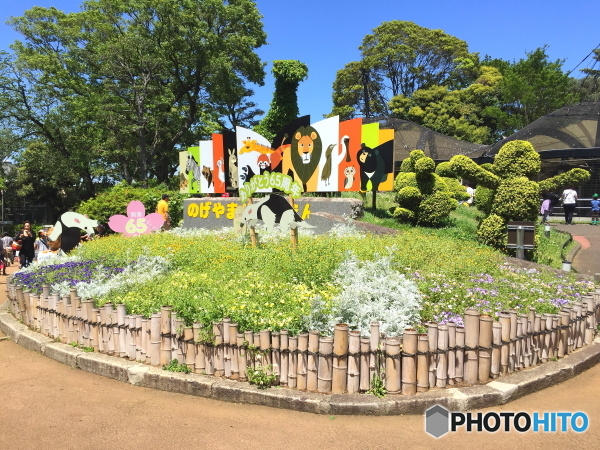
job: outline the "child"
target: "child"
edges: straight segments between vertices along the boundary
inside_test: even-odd
[[[545,195],[541,207],[540,212],[543,216],[542,221],[544,224],[548,223],[548,216],[550,212],[551,208],[551,202],[550,197],[549,195]]]
[[[598,225],[599,223],[600,205],[600,200],[598,200],[598,194],[594,194],[592,197],[591,204],[591,225]]]

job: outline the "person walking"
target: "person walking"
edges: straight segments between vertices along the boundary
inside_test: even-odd
[[[12,248],[13,240],[13,239],[9,234],[8,232],[5,232],[2,238],[1,238],[4,250],[5,265],[12,264],[14,263],[14,256]]]
[[[591,225],[599,225],[600,206],[600,202],[598,194],[593,194],[591,202]]]
[[[573,215],[575,210],[576,204],[578,198],[577,193],[573,188],[568,188],[563,191],[560,199],[563,201],[563,205],[565,218],[565,224],[572,224]]]
[[[20,268],[26,267],[30,265],[34,258],[35,254],[34,247],[35,237],[32,232],[31,227],[31,222],[26,221],[23,226],[20,232],[14,237],[14,241],[21,242],[21,248],[19,253],[20,263]]]
[[[551,202],[550,198],[548,194],[544,194],[544,199],[541,206],[540,212],[542,215],[542,223],[547,224],[548,222],[548,216],[550,212],[551,208]]]
[[[171,226],[168,203],[170,199],[168,194],[163,194],[161,199],[157,205],[156,212],[162,215],[165,221],[162,227],[163,230],[170,230]]]

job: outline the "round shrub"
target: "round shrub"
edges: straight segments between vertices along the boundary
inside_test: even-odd
[[[452,169],[452,164],[448,161],[437,164],[435,171],[436,174],[442,177],[452,178],[456,178],[456,176]]]
[[[412,172],[413,170],[412,164],[410,158],[405,158],[402,162],[400,167],[399,172],[407,173],[408,172]]]
[[[415,172],[406,172],[408,173],[400,172],[396,177],[394,181],[394,190],[399,191],[405,187],[413,187],[418,189],[418,185]]]
[[[414,212],[408,209],[400,207],[396,207],[394,208],[390,208],[389,212],[390,212],[391,216],[403,222],[410,222],[414,220],[416,216]]]
[[[435,163],[432,158],[427,157],[418,159],[414,166],[417,175],[435,173]]]
[[[484,186],[477,186],[474,199],[476,207],[487,215],[489,215],[491,212],[493,204],[495,191]]]
[[[421,150],[414,150],[410,152],[410,156],[409,156],[411,163],[411,171],[414,171],[415,165],[418,160],[426,157],[425,153]]]
[[[406,208],[412,210],[414,210],[419,207],[423,197],[421,193],[418,188],[410,186],[406,186],[399,191],[396,196],[396,200],[402,208]]]
[[[477,232],[478,239],[483,243],[498,249],[504,250],[507,242],[507,230],[505,221],[500,217],[492,213],[481,222]]]
[[[510,178],[502,182],[495,194],[491,213],[500,216],[505,222],[511,220],[525,220],[534,221],[537,219],[539,207],[539,187],[537,183],[529,180],[525,177],[519,177],[515,178]]]
[[[526,141],[516,140],[506,143],[500,150],[494,160],[494,173],[503,178],[521,177],[522,176],[530,178],[539,173],[541,169],[541,159],[539,155],[535,150],[532,144]]]
[[[437,226],[445,224],[448,219],[450,212],[456,208],[457,204],[456,200],[450,197],[448,193],[442,192],[436,192],[431,195],[424,198],[420,205],[418,215],[418,223],[431,226]]]

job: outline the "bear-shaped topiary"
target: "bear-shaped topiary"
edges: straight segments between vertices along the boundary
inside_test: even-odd
[[[584,182],[590,178],[589,172],[576,168],[554,177],[538,182],[530,180],[539,174],[541,167],[541,160],[539,155],[528,141],[515,140],[504,145],[495,157],[493,164],[478,165],[469,157],[462,155],[455,156],[450,160],[452,172],[461,177],[477,183],[475,200],[477,207],[487,215],[480,224],[478,231],[478,237],[482,242],[500,249],[505,248],[507,239],[506,226],[508,221],[536,221],[538,214],[540,193],[553,191],[559,188]]]
[[[437,173],[435,162],[420,150],[415,150],[402,162],[400,172],[394,181],[395,199],[399,206],[390,209],[391,215],[401,221],[415,223],[428,226],[439,226],[447,222],[450,212],[456,208],[459,200],[466,200],[469,196],[455,178],[448,178],[441,176]],[[443,174],[453,176],[448,163],[441,169]]]

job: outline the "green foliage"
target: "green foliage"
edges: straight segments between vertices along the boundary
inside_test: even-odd
[[[169,211],[172,223],[176,226],[183,218],[183,199],[190,196],[186,194],[181,194],[177,191],[169,191],[163,186],[159,186],[151,188],[144,188],[137,186],[130,186],[125,183],[121,183],[80,204],[76,211],[106,224],[110,217],[117,214],[126,215],[127,206],[131,201],[136,200],[141,201],[144,205],[146,209],[146,214],[152,213],[156,211],[156,207],[163,194],[167,193],[170,197],[169,204]]]
[[[249,383],[256,385],[260,389],[266,389],[274,385],[277,379],[276,375],[272,374],[273,366],[269,364],[267,367],[259,366],[255,368],[249,367],[246,370],[247,375]]]
[[[478,238],[482,243],[501,250],[505,249],[507,241],[507,236],[506,223],[501,217],[494,214],[491,214],[482,221],[477,233]]]
[[[500,182],[500,178],[492,173],[482,168],[470,158],[464,155],[456,155],[451,158],[450,162],[454,173],[463,178],[470,180],[478,185],[482,185],[492,189],[496,189]]]
[[[390,212],[391,216],[397,219],[402,222],[413,222],[416,217],[415,213],[411,210],[406,208],[400,207],[392,207],[389,212]]]
[[[418,218],[419,223],[428,226],[439,226],[444,224],[448,219],[450,212],[457,208],[457,201],[451,197],[447,192],[436,192],[431,195],[424,198],[419,207]]]
[[[539,208],[539,196],[540,194],[538,184],[524,177],[507,178],[502,182],[495,194],[491,213],[502,217],[505,221],[516,220],[520,220],[533,221],[537,220]]]
[[[432,158],[426,157],[424,158],[418,159],[414,165],[414,170],[417,175],[418,176],[422,174],[431,174],[435,172],[435,163]]]
[[[275,136],[284,126],[298,117],[299,113],[297,94],[297,90],[300,82],[306,79],[308,75],[308,68],[305,64],[295,60],[278,60],[273,62],[273,67],[272,71],[275,78],[275,89],[269,111],[259,124],[253,130],[271,141]]]
[[[537,263],[546,265],[551,267],[558,268],[562,268],[562,263],[565,259],[565,250],[568,244],[572,242],[572,237],[569,233],[557,231],[555,228],[551,228],[549,237],[545,237],[544,226],[538,226],[536,230],[536,247],[534,253],[534,259]]]
[[[547,192],[554,191],[560,188],[579,185],[589,180],[591,175],[587,170],[579,168],[575,168],[549,179],[543,180],[539,183],[540,191],[543,192]]]
[[[383,380],[378,374],[374,373],[371,382],[371,388],[365,393],[371,394],[379,398],[384,398],[387,393],[385,386],[385,384]]]
[[[162,369],[167,371],[185,373],[190,373],[192,372],[190,368],[185,364],[183,363],[179,363],[178,359],[173,359],[167,364],[162,366]]]
[[[462,201],[466,201],[471,197],[466,191],[465,186],[461,185],[458,179],[453,177],[451,178],[443,177],[443,180],[449,192],[453,198],[460,202]]]
[[[21,17],[12,17],[9,23],[23,38],[11,46],[13,52],[8,59],[0,62],[1,105],[4,114],[19,124],[19,130],[25,135],[41,141],[49,150],[38,159],[45,162],[57,160],[67,161],[76,177],[86,188],[87,196],[94,194],[93,184],[99,179],[108,183],[114,180],[143,181],[154,178],[166,183],[178,168],[177,146],[190,146],[218,128],[219,110],[215,105],[239,105],[248,91],[242,87],[248,82],[262,84],[264,77],[264,65],[254,50],[267,43],[260,14],[253,0],[226,2],[219,0],[91,0],[83,3],[81,12],[65,13],[55,8],[32,7]]]
[[[493,165],[495,174],[501,178],[520,177],[526,177],[531,178],[541,171],[541,159],[539,155],[535,150],[532,144],[526,141],[516,140],[504,144],[494,159]]]
[[[399,95],[409,96],[418,89],[450,82],[459,71],[463,74],[468,71],[465,59],[477,59],[474,55],[468,54],[467,43],[440,30],[434,30],[421,27],[411,22],[395,20],[383,23],[374,29],[372,33],[365,36],[360,47],[361,61],[348,63],[337,72],[333,87],[333,114],[339,114],[345,119],[359,116],[390,115],[388,104],[391,97]]]
[[[474,201],[477,208],[478,209],[488,215],[491,213],[493,204],[494,196],[495,191],[480,184],[476,189]]]
[[[410,158],[407,158],[402,161],[401,166],[399,172],[412,172],[413,170],[412,164]]]
[[[409,186],[405,186],[397,192],[396,199],[400,206],[407,209],[412,210],[417,210],[421,202],[423,197],[419,189],[415,187]]]
[[[435,173],[440,176],[446,178],[456,178],[456,176],[453,171],[451,163],[449,161],[445,161],[438,164],[435,170]]]
[[[409,153],[410,162],[410,171],[414,172],[415,170],[415,166],[418,160],[419,160],[426,157],[425,153],[421,150],[414,150]]]

